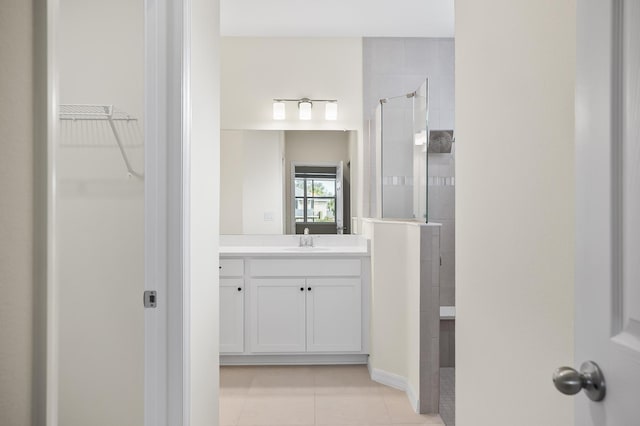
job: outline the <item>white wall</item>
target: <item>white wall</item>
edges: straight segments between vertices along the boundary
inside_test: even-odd
[[[421,326],[421,309],[420,305],[421,297],[421,227],[404,225],[403,241],[405,242],[407,253],[405,260],[406,284],[405,300],[407,339],[405,343],[406,357],[406,375],[409,386],[418,396],[420,392]],[[398,265],[386,264],[386,268],[398,270]],[[392,244],[390,248],[394,250],[398,244]],[[388,240],[378,242],[388,245]],[[381,322],[382,318],[377,318],[377,322]],[[398,234],[394,238],[398,241]],[[393,284],[393,280],[386,284]],[[380,339],[385,338],[381,334]]]
[[[226,36],[289,36],[308,37],[312,36],[327,37],[362,36],[395,37],[452,37],[454,29],[454,2],[449,0],[404,0],[400,2],[391,2],[384,0],[351,0],[347,2],[339,0],[329,0],[317,3],[294,0],[281,0],[277,2],[267,2],[260,0],[222,0],[222,34]]]
[[[437,413],[439,388],[438,332],[439,328],[438,271],[438,251],[440,226],[415,222],[387,221],[364,219],[362,223],[362,233],[371,240],[372,288],[370,338],[371,343],[369,363],[373,378],[383,383],[403,388],[406,392],[415,409],[425,413]]]
[[[141,95],[143,78],[143,67],[141,52],[144,48],[144,31],[140,26],[144,21],[142,4],[134,4],[125,0],[116,0],[108,2],[75,0],[60,0],[60,11],[58,63],[61,93],[60,103],[113,104],[125,110],[139,119],[143,118],[143,99]]]
[[[243,209],[243,234],[283,234],[283,199],[284,195],[282,189],[284,142],[284,132],[260,132],[253,131],[246,132],[244,156],[245,161],[244,174]]]
[[[285,136],[285,195],[287,208],[285,213],[287,233],[295,233],[291,224],[291,162],[304,163],[320,163],[324,162],[335,163],[342,161],[346,172],[348,169],[346,164],[350,161],[349,152],[349,144],[350,132],[331,132],[309,131],[286,131]]]
[[[221,189],[220,230],[221,234],[282,234],[284,225],[283,208],[283,191],[284,133],[279,131],[246,131],[224,130],[221,133],[221,170],[220,179]]]
[[[68,425],[142,424],[143,420],[144,324],[140,297],[144,283],[144,185],[141,179],[129,178],[109,126],[92,122],[62,122],[59,143],[56,147],[56,266],[58,287],[59,337],[59,422]],[[143,170],[142,143],[144,48],[144,10],[142,4],[121,0],[107,3],[95,0],[60,0],[58,61],[60,81],[60,103],[113,105],[130,113],[140,121],[126,124],[138,130],[137,138],[127,138],[127,150],[136,169]]]
[[[280,130],[357,130],[361,128],[362,104],[362,47],[360,38],[259,38],[225,37],[222,41],[222,109],[221,124],[223,129]],[[324,103],[314,104],[312,111],[313,119],[309,121],[298,120],[296,103],[287,104],[287,120],[273,120],[272,101],[276,98],[296,98],[338,99],[338,121],[324,121]]]
[[[407,360],[408,338],[408,330],[407,326],[408,316],[407,295],[409,286],[415,285],[419,286],[419,282],[409,282],[408,272],[405,267],[409,253],[408,243],[405,239],[406,235],[406,225],[395,223],[382,223],[363,221],[362,226],[363,235],[371,239],[372,265],[372,295],[371,318],[371,352],[369,363],[371,367],[406,378],[408,374]],[[398,245],[398,239],[404,243]]]
[[[244,176],[245,168],[243,131],[228,131],[222,130],[220,138],[220,234],[243,234],[243,210]]]
[[[0,422],[4,425],[28,425],[37,420],[37,409],[32,397],[32,381],[38,373],[34,368],[35,353],[34,337],[34,233],[33,176],[34,172],[33,155],[34,151],[33,86],[34,59],[33,40],[33,16],[35,7],[33,3],[16,0],[3,2],[0,14],[0,91],[3,100],[0,105],[0,195],[0,296]]]
[[[531,2],[456,0],[456,7],[456,288],[456,421],[459,426],[483,426],[532,425],[564,426],[573,424],[573,400],[557,392],[551,384],[550,375],[559,365],[573,365],[574,199],[574,106],[576,19],[575,1],[560,2],[549,0]]]

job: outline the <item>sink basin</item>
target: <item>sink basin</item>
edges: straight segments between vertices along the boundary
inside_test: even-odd
[[[289,247],[285,248],[286,251],[299,252],[315,252],[330,251],[330,248],[326,247]]]

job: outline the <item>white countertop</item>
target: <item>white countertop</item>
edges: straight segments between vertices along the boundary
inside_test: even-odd
[[[299,247],[300,236],[296,235],[252,236],[254,235],[232,236],[221,235],[219,251],[221,256],[261,256],[272,255],[298,257],[317,257],[327,257],[339,255],[354,256],[370,256],[370,241],[362,236],[348,235],[341,236],[335,235],[311,235],[314,247]]]
[[[237,255],[268,255],[272,254],[297,256],[336,255],[353,255],[368,256],[369,254],[367,247],[352,246],[320,247],[294,247],[272,246],[220,246],[220,256]]]

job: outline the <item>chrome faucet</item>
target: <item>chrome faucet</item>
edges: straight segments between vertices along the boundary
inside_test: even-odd
[[[313,237],[309,234],[309,230],[308,228],[304,228],[303,235],[300,237],[299,244],[300,247],[313,247]]]

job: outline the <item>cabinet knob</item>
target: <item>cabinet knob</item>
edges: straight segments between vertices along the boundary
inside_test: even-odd
[[[311,291],[313,289],[310,287],[308,287],[308,291]]]
[[[242,291],[242,289],[243,288],[239,287],[237,289],[238,292]]]
[[[304,291],[304,288],[302,287],[301,286],[300,291]]]
[[[219,270],[223,269],[222,268],[222,266],[219,266]]]

